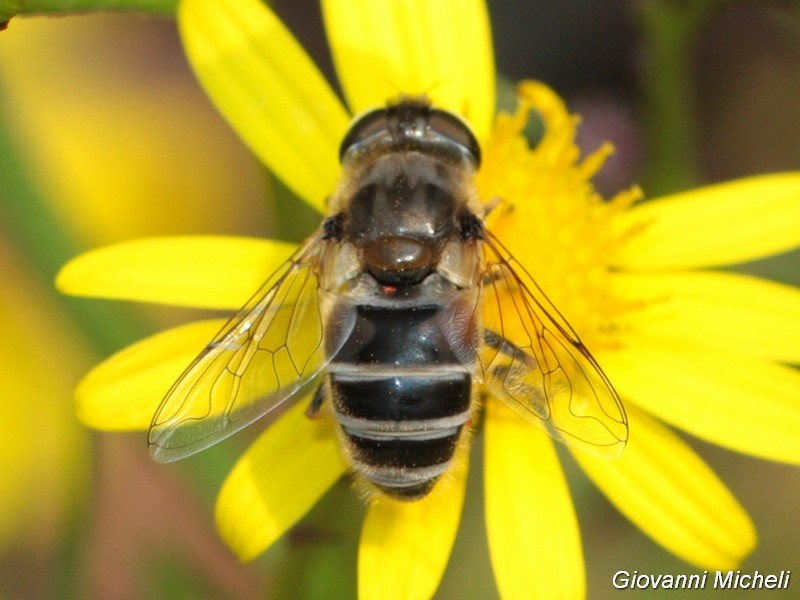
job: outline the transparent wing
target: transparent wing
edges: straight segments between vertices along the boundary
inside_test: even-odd
[[[241,310],[227,323],[174,384],[160,404],[150,425],[149,440],[151,454],[158,462],[170,462],[193,454],[229,436],[262,416],[290,397],[319,373],[350,332],[354,322],[336,324],[336,339],[325,338],[319,277],[321,265],[330,244],[317,232],[273,275]],[[347,312],[340,311],[340,320],[348,321]]]
[[[500,242],[489,233],[485,232],[483,272],[480,286],[477,291],[482,309],[483,333],[477,348],[476,376],[492,394],[503,400],[514,410],[543,429],[554,438],[574,448],[604,457],[615,457],[623,450],[628,436],[627,420],[624,409],[614,388],[596,361],[574,331],[527,272],[515,260]]]

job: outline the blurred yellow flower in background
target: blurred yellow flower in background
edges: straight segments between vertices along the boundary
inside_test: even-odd
[[[608,462],[575,453],[578,463],[621,512],[665,548],[701,568],[733,569],[756,543],[752,524],[732,495],[690,447],[653,416],[715,443],[764,458],[795,464],[800,461],[800,376],[780,363],[800,361],[800,294],[792,288],[734,274],[704,270],[783,252],[800,246],[800,174],[773,175],[697,190],[634,206],[638,191],[622,192],[606,203],[590,184],[609,150],[605,147],[582,159],[574,141],[576,121],[554,92],[528,81],[519,87],[520,108],[515,115],[501,114],[494,125],[494,73],[488,21],[483,3],[417,3],[397,12],[380,3],[323,2],[329,41],[350,112],[345,109],[296,41],[269,9],[256,2],[185,0],[179,18],[188,56],[213,101],[252,149],[300,198],[320,210],[338,178],[337,149],[352,114],[384,104],[388,97],[427,92],[437,105],[465,116],[483,142],[484,160],[477,184],[484,202],[498,196],[504,201],[487,223],[529,270],[590,347],[619,390],[628,409],[632,437],[623,458]],[[485,479],[487,533],[496,580],[502,597],[582,597],[585,592],[580,536],[567,487],[551,441],[489,398],[484,417],[486,432]],[[67,265],[58,279],[67,293],[235,310],[288,254],[292,246],[268,240],[193,237],[137,241],[92,252]],[[243,456],[221,489],[216,516],[223,537],[243,559],[257,556],[294,524],[345,471],[330,422],[305,420],[303,400],[269,428]],[[359,550],[359,596],[423,598],[434,594],[449,557],[460,517],[466,468],[424,501],[408,504],[379,499],[370,503]],[[165,390],[222,324],[216,319],[169,330],[126,349],[93,370],[78,388],[78,414],[91,427],[117,430],[146,428]],[[522,133],[532,111],[544,124],[543,138],[530,149]],[[432,34],[445,14],[449,19],[448,35]]]
[[[0,245],[0,279],[14,284],[0,287],[0,329],[3,333],[3,342],[0,346],[0,385],[3,391],[0,405],[0,553],[4,554],[13,549],[43,573],[52,568],[55,557],[53,548],[64,543],[80,503],[87,499],[90,469],[88,434],[72,416],[71,390],[89,363],[85,347],[79,333],[70,325],[57,305],[26,271],[23,262],[4,241]],[[31,583],[37,576],[30,572],[16,574],[16,584]],[[43,576],[36,587],[41,591],[50,590],[55,582]]]
[[[137,237],[185,232],[241,232],[247,223],[269,223],[264,201],[266,190],[255,164],[208,106],[196,101],[196,89],[184,66],[165,59],[172,48],[171,23],[148,22],[146,41],[121,16],[97,15],[79,19],[17,19],[3,37],[0,65],[5,107],[12,131],[52,210],[85,247]],[[114,39],[115,52],[98,52],[97,43]],[[241,174],[236,178],[227,177],[232,171]],[[241,166],[251,164],[249,171]]]
[[[3,468],[0,519],[0,597],[66,597],[68,587],[79,597],[108,597],[110,587],[123,586],[135,595],[150,582],[137,576],[152,547],[173,536],[187,561],[215,561],[216,568],[206,570],[215,590],[247,589],[240,574],[213,581],[231,562],[210,525],[179,537],[169,531],[181,528],[180,484],[166,475],[156,485],[147,469],[135,469],[126,448],[130,440],[89,435],[75,417],[72,395],[81,373],[99,357],[130,341],[133,328],[140,335],[173,316],[162,310],[106,313],[101,305],[80,306],[58,294],[49,285],[58,266],[82,248],[147,235],[216,231],[235,233],[263,230],[270,222],[269,191],[260,166],[242,146],[200,93],[185,63],[163,58],[180,54],[172,23],[97,14],[76,19],[16,19],[0,36],[0,206],[3,355],[0,376],[5,390],[0,405],[0,464]],[[139,497],[159,498],[158,512]],[[104,519],[105,512],[126,514],[126,520]],[[126,486],[115,473],[127,468]],[[156,486],[161,495],[148,494],[148,484]],[[98,461],[91,454],[95,448],[103,449]],[[220,203],[233,189],[236,195]]]

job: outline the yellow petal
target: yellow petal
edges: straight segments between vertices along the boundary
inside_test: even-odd
[[[67,294],[160,303],[203,308],[238,309],[291,254],[296,244],[261,239],[214,236],[175,236],[131,241],[91,251],[77,257],[63,267],[57,278],[56,285],[59,290]]]
[[[216,521],[221,536],[242,560],[250,560],[266,550],[290,527],[298,521],[341,476],[347,467],[341,458],[333,421],[328,418],[308,419],[304,413],[311,398],[303,398],[273,423],[242,456],[224,482],[216,503]]]
[[[680,272],[676,273],[642,274],[618,273],[614,275],[614,284],[621,294],[636,300],[651,301],[647,305],[626,315],[626,323],[637,330],[662,337],[693,339],[708,346],[725,350],[733,349],[744,354],[786,362],[800,362],[800,290],[757,278],[729,273],[709,272]]]
[[[553,443],[535,427],[524,421],[497,400],[486,403],[485,428],[485,498],[488,539],[494,573],[502,598],[553,599],[581,598],[585,596],[585,578],[579,528],[568,489]]]
[[[759,457],[800,464],[800,373],[793,369],[736,353],[694,344],[688,340],[675,340],[642,334],[632,335],[625,350],[598,354],[598,360],[628,405],[634,403],[658,417],[708,441]]]
[[[267,6],[257,0],[183,0],[179,6],[178,21],[186,52],[194,70],[213,102],[241,137],[259,157],[287,186],[321,212],[325,199],[333,189],[339,175],[338,146],[348,126],[349,116],[328,84],[301,46]]]
[[[324,18],[337,72],[349,104],[355,113],[385,105],[386,101],[402,94],[411,95],[428,94],[439,106],[462,115],[469,121],[479,138],[485,138],[489,132],[494,111],[495,95],[494,64],[490,25],[485,4],[480,0],[425,0],[374,2],[367,0],[324,0],[322,4]]]
[[[623,229],[642,228],[638,235],[633,236],[618,252],[615,259],[616,265],[630,270],[690,268],[734,264],[786,251],[800,245],[800,173],[789,173],[754,177],[680,193],[637,206],[620,217],[620,224]]]
[[[89,372],[80,383],[76,391],[76,411],[79,419],[90,427],[106,430],[142,430],[147,429],[160,402],[173,383],[226,321],[219,319],[197,322],[168,330],[143,340],[115,354]]]
[[[370,505],[361,534],[358,565],[359,600],[382,600],[389,597],[398,600],[428,599],[433,596],[441,580],[454,542],[463,504],[466,478],[466,461],[457,464],[448,476],[438,483],[427,497],[413,502],[401,502],[382,497],[375,497]]]
[[[645,533],[674,554],[702,568],[726,570],[735,569],[756,543],[756,534],[750,519],[733,496],[713,472],[684,442],[668,429],[632,406],[628,412],[632,438],[620,459],[605,461],[580,452],[573,454],[583,469],[616,507]]]

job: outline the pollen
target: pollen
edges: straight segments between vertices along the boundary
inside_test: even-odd
[[[533,82],[522,82],[518,88],[518,107],[514,114],[500,113],[489,139],[484,144],[484,162],[476,181],[483,202],[495,204],[486,217],[487,227],[500,238],[581,336],[592,347],[612,344],[606,333],[618,329],[618,321],[628,308],[628,303],[614,296],[611,268],[614,256],[629,234],[613,224],[615,217],[641,198],[641,191],[634,187],[605,200],[594,188],[592,179],[613,151],[611,144],[606,144],[583,158],[574,138],[580,118],[569,113],[562,100],[547,87]],[[533,146],[522,133],[533,113],[538,114],[544,129],[541,139]]]

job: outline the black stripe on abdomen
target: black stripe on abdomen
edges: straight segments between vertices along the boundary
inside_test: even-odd
[[[470,408],[469,384],[471,379],[466,372],[441,374],[434,369],[429,368],[404,376],[399,368],[395,376],[384,377],[367,374],[332,372],[331,378],[334,406],[337,413],[347,418],[380,421],[414,421],[434,419],[461,414]]]

